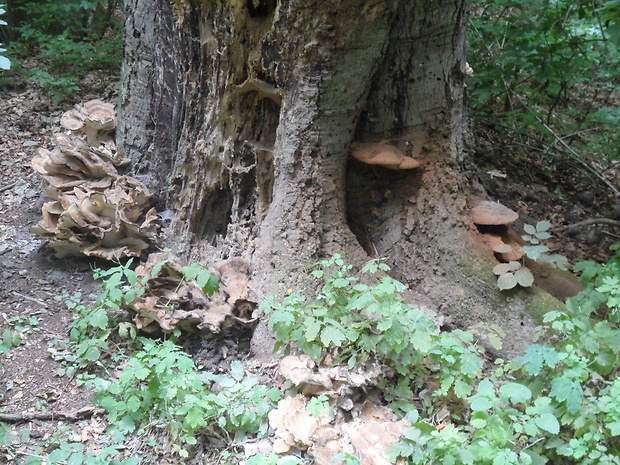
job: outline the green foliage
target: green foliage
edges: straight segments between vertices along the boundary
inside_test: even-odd
[[[3,49],[3,45],[0,41],[0,70],[5,70],[10,69],[11,63],[9,59],[1,54],[1,53],[6,51],[5,47]],[[5,12],[6,11],[3,4],[0,4],[0,16],[2,16]],[[5,21],[0,19],[0,26],[6,26],[7,24]]]
[[[143,349],[131,355],[118,379],[109,381],[98,379],[93,382],[96,392],[95,403],[107,410],[110,425],[122,434],[133,433],[140,425],[143,429],[151,421],[166,424],[173,439],[177,441],[173,450],[181,456],[188,456],[182,444],[196,444],[195,435],[200,429],[211,435],[234,433],[239,440],[246,433],[265,434],[267,430],[267,414],[279,397],[279,391],[259,384],[254,377],[246,377],[241,362],[233,362],[230,375],[199,374],[191,358],[169,340],[159,343],[152,340],[141,338]]]
[[[573,146],[605,168],[620,155],[617,143],[620,132],[618,121],[620,109],[613,95],[620,61],[620,3],[616,0],[575,1],[563,0],[474,0],[472,9],[468,60],[475,73],[467,80],[474,118],[486,127],[495,126],[497,135],[504,138],[504,144],[520,143],[543,149],[545,153],[562,156],[554,160],[575,161],[575,152],[569,146]]]
[[[125,264],[120,264],[107,270],[94,269],[94,277],[98,279],[105,278],[100,285],[100,292],[96,297],[93,306],[87,306],[80,303],[82,296],[79,291],[71,295],[66,292],[54,298],[59,301],[64,301],[65,305],[75,314],[70,329],[72,354],[57,354],[58,358],[62,358],[70,364],[82,368],[94,364],[98,364],[103,354],[109,352],[110,340],[111,336],[117,334],[122,338],[136,339],[136,327],[128,321],[127,316],[124,311],[137,297],[143,293],[144,289],[138,286],[136,275],[131,268],[132,259]]]
[[[108,445],[95,452],[86,450],[86,446],[80,442],[80,436],[73,434],[69,426],[59,426],[55,428],[50,424],[48,428],[54,432],[42,442],[33,440],[30,428],[21,428],[17,431],[12,431],[8,424],[0,423],[0,448],[4,448],[3,453],[13,457],[12,465],[65,465],[69,464],[82,465],[137,465],[140,461],[139,457],[122,460],[115,458],[120,454],[118,444]]]
[[[601,310],[603,305],[604,314],[609,320],[616,323],[620,322],[619,302],[620,288],[620,243],[610,247],[615,253],[608,262],[604,264],[600,264],[590,261],[582,262],[574,266],[574,271],[578,272],[582,272],[582,281],[585,286],[585,290],[569,301],[569,307],[576,315],[588,316]]]
[[[399,294],[404,290],[403,284],[386,276],[375,278],[376,285],[363,284],[357,276],[351,276],[352,267],[345,264],[338,254],[331,259],[319,262],[311,274],[316,278],[326,278],[320,294],[310,302],[298,293],[290,293],[279,303],[272,297],[261,304],[263,310],[270,315],[268,325],[276,337],[276,348],[284,347],[287,354],[293,345],[319,363],[328,353],[336,363],[345,363],[352,369],[356,364],[375,359],[394,369],[398,378],[387,390],[387,398],[397,407],[401,400],[411,397],[413,389],[423,382],[424,377],[432,375],[439,386],[435,395],[450,395],[462,400],[470,394],[472,382],[482,367],[479,350],[471,344],[474,336],[463,331],[437,334],[436,325],[421,311],[405,304]],[[360,270],[360,275],[368,278],[389,267],[374,259]]]
[[[526,234],[520,237],[531,245],[521,246],[519,250],[524,253],[526,257],[534,261],[547,264],[555,268],[566,270],[568,265],[567,258],[559,254],[549,254],[550,248],[544,245],[539,241],[550,239],[552,236],[548,231],[551,225],[550,221],[541,221],[534,225],[525,224],[524,227]],[[498,286],[500,290],[506,290],[511,289],[519,285],[523,287],[529,287],[533,285],[534,281],[534,276],[528,267],[521,261],[514,260],[507,263],[500,263],[493,268],[494,274],[498,275]],[[513,251],[511,246],[506,244],[501,244],[505,249],[495,249],[495,251],[503,253]]]
[[[33,68],[18,65],[17,69],[28,79],[38,83],[51,94],[56,101],[62,101],[78,90],[80,80],[90,72],[101,70],[115,74],[119,73],[121,60],[121,25],[117,18],[118,2],[105,0],[74,0],[59,2],[51,0],[29,1],[16,3],[13,14],[24,19],[21,23],[12,26],[17,38],[10,45],[9,50],[18,62],[34,56],[37,66]]]
[[[87,306],[81,303],[82,296],[80,292],[70,295],[66,292],[54,298],[65,303],[75,316],[70,329],[71,353],[55,350],[51,351],[56,358],[64,361],[73,367],[83,368],[94,364],[101,366],[100,360],[103,354],[110,354],[112,361],[123,355],[118,351],[110,351],[110,345],[114,344],[118,348],[118,339],[135,341],[137,334],[136,326],[129,321],[127,311],[132,308],[133,302],[147,291],[145,278],[139,280],[132,268],[133,258],[124,264],[120,263],[106,270],[95,269],[93,275],[95,279],[102,279],[100,291],[92,305]],[[219,289],[217,277],[204,266],[196,263],[180,268],[186,280],[195,280],[204,292],[211,295]],[[156,264],[151,271],[151,276],[157,276],[165,264],[165,260]]]
[[[620,464],[620,458],[620,406],[618,369],[620,358],[620,330],[616,321],[598,319],[592,310],[584,311],[580,305],[594,297],[594,302],[585,308],[597,307],[603,300],[587,292],[578,298],[569,299],[569,312],[551,311],[545,317],[545,338],[550,345],[533,344],[519,357],[508,363],[498,360],[491,375],[481,379],[467,400],[468,411],[452,411],[452,424],[439,429],[413,409],[407,414],[412,425],[405,433],[403,441],[389,448],[392,458],[405,457],[408,464],[420,464],[440,460],[444,463],[467,464],[541,464],[545,463],[590,464]],[[618,259],[616,255],[608,266],[587,264],[581,265],[591,291],[597,292],[596,278],[602,279],[617,267]]]
[[[615,255],[607,265],[586,264],[579,266],[588,285],[587,293],[568,301],[567,309],[548,312],[544,318],[544,343],[533,343],[522,355],[509,362],[498,360],[484,371],[478,349],[474,346],[472,333],[459,330],[437,334],[428,319],[413,312],[396,296],[403,286],[385,277],[372,277],[385,266],[374,260],[364,267],[359,278],[350,274],[352,268],[336,256],[317,265],[311,274],[326,281],[318,296],[310,301],[293,292],[278,303],[272,298],[264,306],[280,347],[290,350],[293,341],[299,341],[298,348],[320,362],[329,353],[331,359],[351,365],[373,358],[395,369],[393,381],[378,384],[393,409],[405,413],[411,424],[405,431],[401,442],[389,447],[390,460],[404,459],[407,464],[437,463],[494,465],[559,463],[574,464],[620,464],[620,380],[617,375],[620,364],[620,330],[613,311],[604,314],[615,318],[601,319],[597,307],[608,302],[616,309],[617,281],[620,257]],[[546,228],[545,224],[527,230],[532,239],[545,240]],[[438,404],[448,409],[448,417],[438,425],[434,415]],[[324,410],[323,400],[317,398],[311,407],[313,416]],[[355,459],[347,457],[338,457],[342,461]]]
[[[268,457],[261,453],[253,456],[248,459],[245,463],[247,465],[297,465],[303,462],[300,459],[294,456],[279,456],[275,454],[270,454]]]

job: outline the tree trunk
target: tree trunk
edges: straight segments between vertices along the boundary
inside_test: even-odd
[[[505,341],[506,354],[521,348],[534,321],[530,310],[552,302],[536,290],[499,294],[492,274],[493,254],[480,247],[476,232],[467,215],[473,198],[484,194],[467,176],[466,140],[467,124],[464,114],[464,89],[466,0],[341,0],[148,1],[126,0],[124,80],[122,87],[119,141],[133,160],[135,168],[160,201],[159,208],[173,212],[168,244],[185,257],[209,262],[237,255],[251,259],[258,298],[290,288],[304,289],[306,265],[337,252],[356,264],[373,257],[385,257],[395,277],[410,286],[412,303],[447,316],[452,325],[465,327],[480,320],[501,324],[515,339]],[[348,156],[352,141],[375,142],[386,140],[421,162],[420,169],[396,170],[359,163]],[[261,340],[254,349],[268,344]]]

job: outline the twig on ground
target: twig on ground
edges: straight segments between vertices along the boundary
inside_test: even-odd
[[[11,189],[17,185],[17,182],[14,182],[10,184],[2,187],[0,187],[0,192],[3,192]]]
[[[620,221],[607,218],[593,218],[591,219],[585,220],[574,224],[554,229],[554,232],[567,232],[573,230],[583,228],[592,225],[599,224],[603,224],[613,226],[620,226]]]
[[[16,296],[20,297],[27,300],[35,302],[43,306],[47,306],[48,305],[44,302],[38,299],[31,297],[28,296],[15,291],[12,291],[12,294]]]
[[[35,420],[46,421],[58,420],[69,421],[78,421],[95,415],[105,413],[105,408],[85,407],[74,412],[66,412],[62,411],[58,412],[32,412],[10,413],[0,413],[0,421],[12,423],[17,423]]]

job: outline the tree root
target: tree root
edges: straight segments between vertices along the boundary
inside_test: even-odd
[[[58,420],[69,421],[77,421],[91,417],[94,415],[104,413],[106,409],[91,407],[85,407],[73,412],[66,412],[62,411],[58,412],[32,412],[10,413],[0,413],[0,420],[9,423],[18,423],[35,420],[48,421]]]

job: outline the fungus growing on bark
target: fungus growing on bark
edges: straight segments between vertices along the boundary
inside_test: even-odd
[[[505,225],[513,222],[518,219],[519,214],[497,202],[487,201],[481,201],[471,210],[471,218],[474,224],[481,225]]]
[[[385,141],[370,143],[352,142],[350,149],[351,156],[357,160],[364,163],[382,166],[393,169],[410,169],[417,168],[421,165],[417,160],[404,154],[401,150]]]

